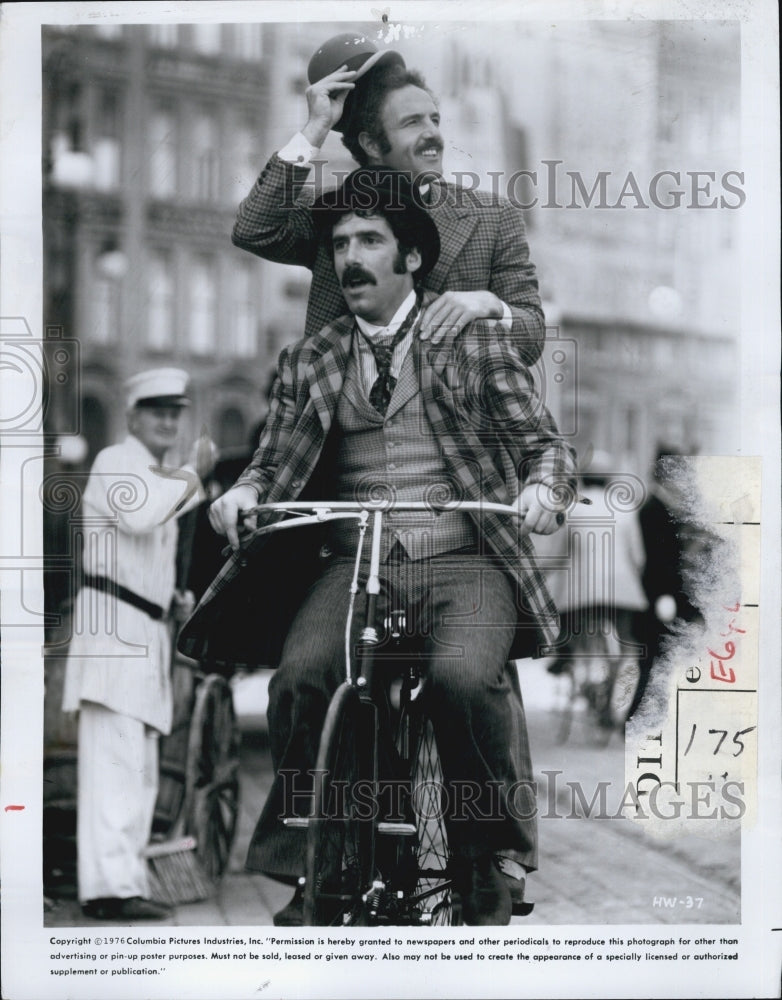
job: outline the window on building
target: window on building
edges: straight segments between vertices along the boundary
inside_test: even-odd
[[[82,151],[84,138],[83,119],[83,111],[84,92],[79,82],[71,80],[58,83],[57,98],[52,109],[54,122],[54,141],[60,142],[67,151]]]
[[[100,190],[111,190],[119,187],[121,164],[121,145],[120,141],[121,129],[121,102],[119,93],[115,89],[101,88],[98,92],[95,119],[94,138],[92,153],[94,164],[94,185]]]
[[[230,163],[230,195],[232,202],[237,202],[245,198],[253,185],[259,173],[259,158],[256,144],[255,131],[248,122],[240,125],[235,129],[232,137],[233,147]]]
[[[152,24],[147,26],[149,41],[154,46],[171,49],[176,47],[178,43],[178,27],[176,24],[158,23],[160,24]]]
[[[173,196],[177,187],[177,158],[176,121],[172,110],[167,107],[159,107],[152,115],[149,132],[149,189],[153,196],[163,198]]]
[[[214,113],[203,111],[196,115],[193,126],[192,159],[194,174],[193,194],[198,200],[211,201],[216,200],[218,193],[218,128]]]
[[[96,35],[102,38],[110,40],[116,40],[121,38],[122,34],[122,26],[117,24],[101,24],[92,26]]]
[[[148,256],[147,287],[148,314],[147,319],[147,345],[151,350],[164,351],[173,347],[175,343],[175,283],[173,263],[170,251],[156,250]]]
[[[262,26],[258,24],[237,24],[233,26],[232,48],[233,53],[237,58],[249,61],[259,60],[262,56]]]
[[[191,26],[193,48],[198,52],[207,55],[216,55],[220,53],[221,49],[221,25],[212,23],[200,23]]]
[[[87,134],[84,126],[85,116],[85,89],[76,81],[57,81],[57,98],[51,109],[52,132],[49,152],[53,182],[67,186],[84,187],[93,185],[94,163],[86,147]]]
[[[642,443],[640,439],[640,428],[639,411],[637,407],[633,405],[627,405],[625,412],[625,418],[623,422],[624,429],[623,452],[627,454],[634,454],[638,452]]]
[[[254,262],[250,260],[235,268],[232,275],[233,287],[231,349],[234,356],[250,358],[257,354],[257,336],[256,311],[254,303],[254,288],[257,277],[254,268]]]
[[[109,424],[107,409],[99,398],[91,395],[87,395],[83,398],[81,407],[82,421],[82,433],[88,444],[88,451],[86,464],[91,465],[96,454],[110,443]]]
[[[189,310],[187,339],[189,348],[194,355],[208,355],[214,352],[216,345],[217,295],[217,271],[215,257],[205,254],[200,254],[194,257],[190,270],[189,299]]]
[[[678,141],[680,133],[680,119],[682,111],[682,104],[681,97],[677,95],[674,85],[667,74],[661,74],[661,91],[658,97],[657,106],[656,139],[663,144],[672,144]]]
[[[121,309],[121,302],[120,297],[121,287],[119,281],[113,278],[105,276],[96,271],[90,286],[89,298],[90,304],[89,340],[95,344],[110,344],[116,342],[119,336]]]

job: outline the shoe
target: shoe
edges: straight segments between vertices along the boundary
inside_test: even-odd
[[[286,906],[273,915],[273,925],[280,927],[303,926],[303,886],[297,886],[293,896]]]
[[[512,914],[511,892],[506,879],[499,869],[491,852],[471,861],[457,863],[454,882],[462,897],[462,914],[464,924],[470,926],[501,926],[509,924]]]
[[[171,909],[147,899],[137,896],[128,898],[106,897],[97,898],[89,901],[82,906],[82,910],[85,916],[99,920],[121,921],[128,920],[164,920],[171,917]]]
[[[510,858],[501,854],[495,854],[495,860],[506,881],[510,891],[513,916],[527,916],[534,910],[534,903],[525,902],[526,878],[526,871],[524,867]]]
[[[512,880],[506,879],[510,893],[511,899],[511,910],[513,916],[527,916],[533,911],[535,903],[525,901],[525,897],[526,879],[517,880],[517,879]]]

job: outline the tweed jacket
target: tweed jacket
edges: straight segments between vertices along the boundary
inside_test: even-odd
[[[537,395],[530,373],[506,339],[484,323],[473,323],[455,337],[446,337],[437,345],[415,339],[411,348],[426,414],[440,445],[449,474],[452,497],[512,504],[519,494],[519,482],[573,487],[574,454],[559,436],[555,423]],[[238,482],[255,487],[260,503],[296,500],[319,479],[320,468],[328,462],[327,442],[348,365],[355,322],[350,314],[331,323],[315,336],[305,338],[282,350],[268,418],[256,453]],[[248,634],[247,615],[253,619],[249,632],[259,650],[255,663],[275,662],[262,632],[261,618],[270,619],[279,631],[282,614],[278,591],[304,566],[298,558],[280,548],[273,557],[263,551],[264,537],[245,554],[233,554],[211,585],[180,634],[180,648],[185,654],[201,660],[225,661]],[[545,642],[553,642],[558,632],[558,615],[536,563],[532,543],[509,518],[482,512],[474,517],[485,551],[494,554],[516,583],[520,616],[535,622]],[[276,533],[275,539],[306,534],[306,530]],[[254,661],[246,649],[239,656],[240,662]],[[334,499],[325,493],[319,499]]]
[[[523,361],[531,366],[539,359],[545,338],[545,325],[534,264],[530,261],[524,223],[520,211],[503,198],[439,181],[432,185],[430,210],[437,225],[441,243],[440,259],[425,280],[426,288],[438,294],[448,290],[472,291],[490,290],[509,306],[513,319],[511,335]],[[315,190],[306,184],[309,168],[283,162],[275,153],[269,161],[254,186],[240,206],[232,234],[234,244],[273,262],[306,266],[313,272],[304,336],[312,336],[344,313],[344,300],[335,277],[331,257],[315,230],[310,209]]]

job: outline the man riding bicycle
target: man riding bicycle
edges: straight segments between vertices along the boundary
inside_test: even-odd
[[[510,746],[521,737],[505,666],[524,627],[546,643],[557,637],[558,617],[537,567],[528,532],[555,532],[573,487],[574,458],[535,391],[531,375],[507,341],[480,320],[434,344],[416,338],[416,325],[429,299],[419,286],[440,252],[437,230],[406,175],[383,168],[361,168],[349,176],[340,190],[321,197],[314,210],[350,312],[282,352],[268,420],[255,455],[236,485],[210,507],[210,521],[238,549],[241,513],[261,503],[295,500],[316,481],[324,499],[371,501],[380,491],[391,507],[381,553],[381,583],[406,605],[422,638],[429,714],[434,725],[446,788],[471,788],[457,815],[445,815],[465,924],[508,924],[511,916],[510,891],[494,859],[499,851],[531,851],[527,819],[534,808],[534,789],[520,787]],[[314,769],[320,731],[330,696],[344,675],[347,596],[354,569],[356,529],[338,528],[327,537],[328,555],[287,631],[280,662],[269,688],[269,732],[276,778],[250,847],[247,866],[292,884],[303,873],[302,832],[283,826],[286,781]],[[184,630],[181,648],[191,655],[208,657],[215,620],[209,605],[230,603],[230,590],[241,586],[243,555],[239,553],[228,563]],[[460,513],[458,499],[515,504],[525,517],[522,532],[492,513]],[[432,490],[453,499],[447,510],[394,515],[393,502],[430,499]],[[300,890],[274,920],[279,926],[301,923]],[[357,613],[353,640],[364,624]]]

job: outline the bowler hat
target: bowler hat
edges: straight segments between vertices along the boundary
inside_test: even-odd
[[[323,43],[314,54],[309,63],[307,72],[309,83],[313,84],[344,66],[349,70],[356,72],[355,83],[376,65],[381,62],[390,65],[396,64],[405,67],[404,59],[397,51],[389,49],[380,50],[377,45],[364,35],[357,33],[344,33],[335,36]],[[352,95],[348,93],[340,119],[331,126],[337,132],[343,131],[343,123],[347,121],[346,111]]]
[[[423,262],[417,274],[421,278],[434,267],[440,252],[440,239],[436,224],[423,205],[418,183],[412,181],[408,173],[385,167],[360,167],[348,175],[341,187],[324,193],[313,203],[312,212],[316,227],[323,232],[331,228],[342,215],[358,210],[369,213],[379,213],[387,217],[398,238],[406,245],[418,247]]]

